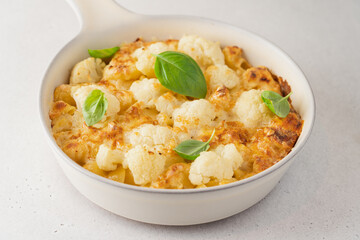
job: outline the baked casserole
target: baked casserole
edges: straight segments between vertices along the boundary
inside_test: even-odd
[[[101,176],[118,182],[145,187],[175,189],[202,188],[220,185],[244,179],[267,169],[282,159],[291,151],[301,132],[303,123],[301,117],[292,106],[290,98],[285,100],[289,105],[290,109],[286,116],[279,117],[266,104],[262,98],[264,91],[271,91],[283,97],[290,95],[291,89],[284,79],[275,75],[267,68],[263,66],[253,67],[245,58],[242,49],[236,46],[221,47],[219,43],[210,41],[196,35],[185,35],[179,40],[152,41],[147,42],[139,38],[130,43],[123,43],[118,51],[109,59],[103,59],[90,57],[76,64],[70,74],[69,83],[58,86],[55,90],[51,109],[49,113],[53,135],[58,145],[69,157],[89,171]],[[158,55],[165,52],[179,52],[191,57],[197,64],[203,75],[206,82],[206,95],[201,98],[186,96],[167,88],[159,80],[154,68]],[[101,92],[102,99],[106,99],[106,110],[99,121],[89,125],[84,116],[84,110],[88,97],[96,91]],[[196,140],[208,144],[207,149],[200,152],[193,160],[185,158],[176,150],[178,146],[189,140]]]

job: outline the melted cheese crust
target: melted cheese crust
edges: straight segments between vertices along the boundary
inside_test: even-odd
[[[61,149],[73,160],[88,170],[103,177],[123,183],[154,188],[166,188],[177,189],[210,187],[244,179],[267,169],[282,159],[291,151],[301,132],[303,123],[300,116],[292,106],[288,116],[282,119],[270,112],[259,99],[262,90],[271,90],[285,96],[292,90],[285,80],[276,76],[265,66],[252,67],[243,56],[243,50],[236,46],[227,46],[220,49],[220,45],[196,36],[184,36],[180,41],[171,39],[164,41],[146,42],[139,38],[130,43],[123,43],[120,49],[98,74],[103,74],[98,79],[82,76],[78,79],[72,74],[69,84],[60,85],[55,89],[52,105],[49,114],[53,135]],[[154,59],[150,53],[154,51],[154,46],[192,54],[204,72],[208,87],[208,93],[205,99],[199,100],[185,97],[162,87],[154,75],[153,70]],[[119,101],[114,101],[120,111],[110,117],[106,117],[94,127],[89,127],[85,124],[81,109],[77,107],[71,91],[91,85],[104,89]],[[192,171],[198,174],[213,172],[205,163],[213,161],[207,155],[221,159],[216,153],[217,146],[223,149],[230,145],[237,155],[242,157],[240,165],[227,165],[226,179],[217,176],[222,174],[206,175],[206,182],[193,181]],[[180,142],[191,138],[203,141],[208,140],[215,127],[216,133],[210,144],[209,154],[202,154],[201,162],[196,163],[196,172],[194,162],[184,160],[172,150]],[[95,69],[85,69],[95,64],[83,65],[83,72],[93,72]]]

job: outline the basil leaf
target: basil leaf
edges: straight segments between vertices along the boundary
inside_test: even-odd
[[[194,160],[199,156],[201,152],[206,151],[210,148],[209,144],[212,139],[213,138],[215,133],[215,129],[214,129],[212,134],[208,141],[204,142],[196,140],[188,140],[184,141],[177,146],[174,150],[178,155],[185,159],[190,160]]]
[[[96,89],[91,92],[87,97],[84,103],[82,110],[85,121],[86,122],[87,126],[91,126],[95,124],[101,120],[105,114],[106,111],[108,106],[108,102],[104,95],[104,93],[100,90]]]
[[[113,56],[120,48],[118,47],[114,47],[112,48],[104,49],[94,50],[88,49],[88,52],[91,57],[100,58],[105,58]]]
[[[287,100],[290,96],[292,93],[291,91],[287,96],[283,97],[277,93],[272,91],[264,91],[260,94],[262,99],[265,104],[269,109],[271,111],[281,118],[285,118],[288,114],[290,110],[290,106],[288,101]]]
[[[154,69],[156,77],[157,77],[162,85],[167,88],[175,92],[183,95],[192,97],[197,98],[205,98],[207,91],[207,87],[205,78],[202,71],[196,62],[189,56],[185,54],[177,52],[171,51],[167,51],[161,53],[157,55],[153,54],[156,58]]]

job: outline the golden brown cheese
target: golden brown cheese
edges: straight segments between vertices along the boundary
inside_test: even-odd
[[[163,174],[159,176],[157,180],[153,182],[154,183],[150,186],[153,188],[160,188],[175,189],[179,189],[194,188],[194,186],[190,181],[188,177],[189,176],[190,164],[186,163],[176,163],[172,165],[163,173]]]
[[[135,67],[136,60],[132,57],[132,53],[138,48],[144,45],[143,41],[139,37],[135,42],[131,43],[126,43],[122,44],[120,50],[114,55],[109,64],[104,68],[104,74],[103,78],[107,80],[121,80],[125,81],[132,80],[137,80],[141,76],[141,72]]]
[[[244,81],[244,86],[246,90],[255,89],[259,89],[268,91],[272,91],[276,92],[280,94],[281,93],[279,84],[273,77],[272,73],[265,67],[253,67],[246,70],[243,75]]]
[[[232,97],[231,97],[229,89],[224,86],[220,86],[210,95],[209,100],[212,104],[214,104],[217,108],[221,108],[225,110],[225,111],[229,111],[233,105]]]
[[[240,120],[233,110],[239,97],[245,92],[253,89],[274,91],[284,96],[292,90],[287,82],[274,74],[264,66],[252,67],[244,57],[243,50],[236,46],[227,46],[216,52],[214,59],[222,52],[227,68],[219,65],[202,66],[204,73],[207,67],[211,68],[206,75],[208,84],[211,77],[217,77],[216,83],[226,82],[227,86],[219,84],[210,89],[205,99],[195,105],[195,112],[177,111],[183,104],[198,100],[183,96],[168,90],[159,93],[151,104],[136,100],[134,93],[130,88],[134,82],[143,80],[148,78],[136,66],[136,59],[133,54],[136,50],[141,48],[146,49],[152,44],[159,42],[167,45],[171,49],[177,49],[180,41],[171,39],[164,41],[158,41],[146,42],[139,38],[133,42],[122,44],[120,49],[112,58],[105,68],[102,79],[96,83],[91,83],[105,88],[120,102],[120,111],[113,117],[105,120],[97,127],[88,127],[84,121],[81,109],[77,109],[76,103],[72,95],[73,89],[91,84],[89,83],[71,84],[62,84],[55,89],[53,101],[49,115],[53,134],[60,148],[72,159],[86,169],[98,175],[118,182],[155,188],[167,188],[176,189],[208,187],[225,184],[249,177],[270,167],[282,159],[290,152],[301,133],[303,123],[300,116],[292,106],[289,115],[282,119],[272,114],[272,120],[264,125],[253,128],[247,128]],[[207,183],[195,185],[190,181],[189,176],[192,162],[183,159],[171,149],[162,144],[162,136],[153,136],[159,144],[152,146],[147,146],[149,152],[157,152],[161,159],[167,158],[164,164],[156,168],[164,168],[155,180],[141,184],[135,183],[139,177],[139,172],[132,172],[128,166],[132,158],[126,158],[126,153],[130,150],[136,148],[125,138],[145,123],[170,128],[174,135],[174,141],[178,143],[191,138],[203,141],[207,141],[215,127],[215,136],[211,142],[209,151],[214,151],[217,147],[233,144],[244,160],[239,168],[234,169],[232,179],[219,179],[212,177]],[[99,146],[103,144],[107,146],[108,151],[116,150],[122,152],[125,157],[122,162],[115,165],[116,169],[112,171],[102,170],[96,162]],[[237,75],[230,83],[219,79],[219,75],[214,75],[215,69],[229,69]],[[194,49],[193,54],[197,54],[196,60],[202,65],[201,54]],[[197,116],[198,112],[203,112],[213,119],[200,120],[205,116]],[[196,106],[210,107],[208,111],[196,111]],[[192,41],[202,41],[201,44],[208,44],[201,38],[191,37]],[[211,59],[211,52],[206,52],[206,58]],[[138,132],[144,137],[148,136],[146,132]],[[209,49],[217,48],[215,43]],[[234,79],[238,79],[239,83],[234,83]],[[176,115],[180,112],[185,115]],[[145,128],[140,131],[149,131]]]
[[[62,84],[55,89],[54,94],[54,102],[61,101],[62,101],[70,105],[75,106],[76,106],[76,104],[74,100],[71,95],[71,85],[67,84]]]
[[[240,48],[236,46],[228,46],[223,49],[223,53],[225,58],[225,63],[231,68],[236,71],[239,76],[246,70],[252,66],[248,63],[248,62],[243,56],[243,50]]]

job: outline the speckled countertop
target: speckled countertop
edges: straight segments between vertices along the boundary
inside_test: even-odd
[[[274,190],[258,204],[235,216],[213,223],[187,227],[168,227],[145,224],[125,219],[103,210],[86,199],[73,188],[58,166],[48,146],[39,122],[37,103],[39,85],[44,72],[53,57],[78,31],[79,25],[71,8],[62,0],[47,1],[43,0],[6,0],[1,2],[0,27],[1,108],[0,141],[2,157],[0,171],[0,239],[201,239],[360,239],[360,96],[358,92],[360,88],[360,1],[355,0],[341,1],[281,0],[277,1],[197,0],[182,0],[174,4],[167,0],[133,1],[119,0],[122,5],[135,12],[150,14],[175,14],[194,15],[217,19],[255,32],[278,45],[296,61],[306,74],[313,88],[317,105],[316,123],[311,137],[293,165]]]

